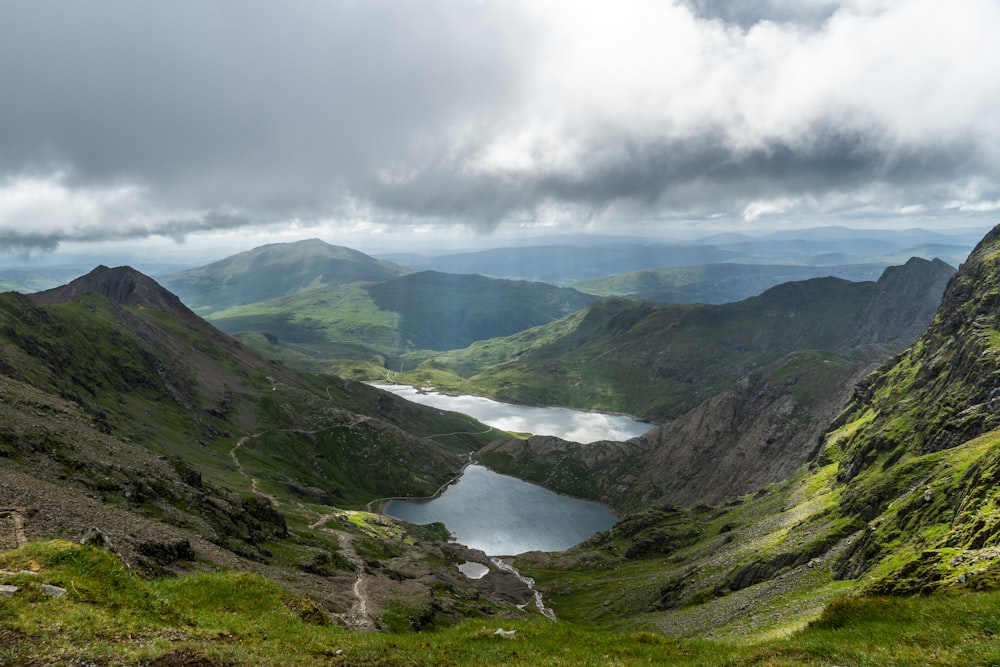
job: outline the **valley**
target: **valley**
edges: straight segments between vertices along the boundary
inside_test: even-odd
[[[662,664],[865,664],[911,664],[930,646],[945,664],[985,663],[993,658],[994,604],[1000,566],[994,479],[1000,455],[995,414],[1000,230],[984,238],[957,271],[944,261],[913,258],[860,282],[825,275],[780,283],[748,297],[717,303],[672,303],[615,294],[611,282],[603,295],[519,280],[415,271],[318,242],[268,246],[159,282],[133,269],[100,267],[64,285],[31,294],[0,294],[0,572],[0,584],[18,589],[0,611],[0,660],[43,665],[47,655],[119,665],[170,657],[198,664],[599,664],[650,661]],[[462,470],[471,454],[477,463],[563,494],[607,504],[622,520],[567,550],[507,555],[501,567],[483,551],[453,542],[442,524],[413,525],[368,510],[377,499],[430,496]],[[490,427],[458,412],[415,403],[359,381],[388,379],[417,387],[481,395],[531,406],[560,406],[629,414],[654,423],[648,434],[587,442]],[[91,525],[108,535],[113,552],[75,543]],[[41,594],[40,581],[70,590],[63,604]],[[910,618],[941,618],[935,638]],[[878,609],[889,607],[899,616],[876,632]],[[478,562],[489,574],[474,580],[457,569]],[[788,276],[784,267],[759,276]]]

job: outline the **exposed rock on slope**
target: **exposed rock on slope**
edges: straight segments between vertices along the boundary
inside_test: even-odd
[[[65,285],[30,294],[29,298],[39,304],[48,305],[72,302],[90,293],[96,293],[121,306],[135,306],[141,308],[151,308],[170,313],[190,323],[198,319],[175,295],[160,286],[156,281],[128,266],[111,268],[102,265],[97,267],[87,274],[76,279]]]
[[[887,268],[876,284],[876,288],[869,301],[854,317],[848,326],[857,332],[849,343],[853,346],[875,343],[908,346],[923,334],[940,306],[943,292],[948,281],[955,272],[954,268],[939,259],[928,261],[912,257],[905,265]]]

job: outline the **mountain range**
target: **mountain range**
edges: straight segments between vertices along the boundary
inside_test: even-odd
[[[872,661],[909,665],[933,654],[944,664],[989,664],[1000,568],[996,481],[1000,459],[995,402],[1000,341],[1000,231],[999,227],[985,237],[956,273],[944,263],[913,259],[869,284],[822,278],[781,285],[745,301],[714,306],[658,304],[619,299],[594,303],[573,315],[508,337],[429,357],[421,372],[451,378],[480,366],[485,380],[513,395],[600,407],[619,400],[665,418],[655,432],[626,443],[582,445],[499,433],[460,415],[419,407],[354,381],[296,371],[266,359],[214,327],[151,279],[126,267],[98,269],[64,286],[32,295],[0,294],[0,553],[0,584],[18,589],[0,611],[0,659],[16,663],[172,660],[174,665],[249,662],[559,664],[657,659],[667,664],[848,664]],[[509,466],[554,488],[605,499],[623,515],[619,525],[564,553],[525,553],[512,560],[522,578],[451,542],[440,526],[412,527],[363,510],[368,502],[394,495],[428,495],[458,472],[470,453],[498,467]],[[77,537],[96,525],[115,547],[106,560],[96,548],[45,539]],[[413,630],[454,626],[457,631],[360,637],[325,627],[330,621],[353,629]],[[217,592],[215,603],[168,593],[190,577]],[[558,623],[518,608],[533,599],[523,574],[556,612]],[[279,627],[227,625],[244,607]],[[478,560],[492,571],[480,581],[459,574],[454,565]],[[38,581],[62,587],[64,600],[49,604]],[[196,578],[219,569],[257,573]],[[291,593],[266,593],[269,579]],[[517,629],[515,636],[494,633],[497,624]],[[304,640],[279,644],[287,632]]]
[[[835,278],[820,278],[782,284],[744,301],[722,305],[664,304],[617,299],[598,302],[563,320],[502,339],[481,342],[462,350],[454,350],[428,357],[404,379],[493,397],[502,401],[540,405],[558,405],[623,412],[658,421],[675,418],[752,373],[800,350],[824,350],[869,361],[881,360],[911,343],[932,320],[943,289],[954,269],[940,260],[913,259],[903,266],[886,269],[879,281],[857,283]]]

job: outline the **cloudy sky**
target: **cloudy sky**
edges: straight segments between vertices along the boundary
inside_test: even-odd
[[[553,0],[173,0],[161,2],[126,0],[0,0],[0,245],[8,254],[45,253],[57,248],[146,243],[182,248],[229,242],[239,252],[260,239],[446,238],[570,230],[668,234],[673,230],[757,229],[829,224],[937,227],[991,225],[1000,210],[1000,9],[997,0]]]

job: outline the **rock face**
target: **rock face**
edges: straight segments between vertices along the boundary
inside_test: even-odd
[[[857,332],[852,342],[854,346],[874,343],[908,345],[918,339],[926,330],[938,309],[947,282],[955,272],[954,268],[939,259],[929,261],[912,257],[905,265],[887,268],[876,284],[876,289],[869,301],[853,319],[849,326]]]
[[[656,492],[646,500],[663,500],[687,506],[720,503],[732,497],[754,492],[769,484],[786,478],[808,461],[816,452],[822,434],[850,396],[851,388],[871,367],[865,363],[830,364],[825,368],[803,369],[784,377],[767,377],[756,375],[746,379],[739,387],[708,400],[689,413],[643,436],[648,443],[648,453],[642,456],[642,465],[635,474],[641,485]],[[807,398],[800,396],[801,385],[817,380],[817,373],[825,374],[823,381],[828,390],[814,393]],[[629,492],[624,487],[618,492],[623,496]]]

